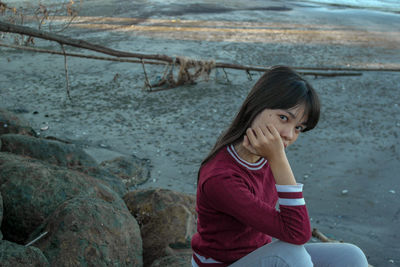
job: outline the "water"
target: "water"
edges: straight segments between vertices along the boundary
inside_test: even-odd
[[[365,9],[369,9],[388,12],[400,13],[400,1],[398,0],[306,0],[300,2],[306,2],[318,4],[322,4],[331,6],[344,7],[358,8]]]
[[[301,1],[294,0],[294,2],[310,3],[325,6],[332,6],[345,8],[345,7],[361,9],[365,9],[396,13],[400,13],[400,0],[299,0]],[[83,4],[87,2],[96,2],[92,0],[36,0],[32,1],[24,0],[5,0],[4,2],[13,6],[17,5],[34,5],[38,3],[41,3],[45,5],[64,5],[73,2],[76,4]],[[178,0],[142,0],[140,1],[132,1],[132,3],[143,4],[149,6],[160,5],[164,6],[167,5],[182,4],[182,1]],[[284,5],[289,1],[281,0],[248,0],[246,5],[253,6],[267,5],[278,6]],[[184,4],[215,4],[215,1],[209,0],[186,0]],[[243,4],[243,1],[239,0],[231,0],[229,3],[229,7],[234,7]],[[104,3],[109,2],[119,2],[115,0],[99,0]]]

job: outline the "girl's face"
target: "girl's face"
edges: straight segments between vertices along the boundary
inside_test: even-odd
[[[266,109],[264,110],[256,116],[251,125],[251,128],[255,129],[257,127],[264,127],[268,124],[272,124],[278,131],[282,139],[285,148],[294,143],[297,139],[300,133],[306,128],[307,116],[304,116],[304,112],[305,108],[304,105],[299,105],[297,106],[286,110],[282,109]]]

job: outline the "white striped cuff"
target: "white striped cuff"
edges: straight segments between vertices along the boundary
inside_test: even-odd
[[[276,184],[276,188],[278,192],[302,192],[303,188],[303,184],[299,183],[296,184],[298,185],[280,185]]]
[[[298,206],[305,205],[305,201],[304,198],[294,199],[279,198],[278,201],[279,205],[292,206]]]

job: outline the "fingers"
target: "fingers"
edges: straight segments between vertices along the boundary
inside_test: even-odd
[[[261,127],[257,127],[254,129],[248,128],[242,142],[243,146],[250,152],[256,155],[262,156],[267,159],[275,158],[277,155],[281,155],[284,150],[284,146],[280,135],[277,129],[272,125],[268,125]]]
[[[280,137],[280,135],[277,129],[272,125],[267,125],[266,128],[267,128],[269,133],[274,137]]]
[[[267,125],[264,127],[258,127],[254,129],[250,128],[247,129],[245,139],[248,145],[252,146],[253,149],[258,150],[261,146],[278,141],[282,141],[279,133],[277,129],[272,125]]]
[[[248,150],[252,153],[254,154],[258,153],[257,152],[251,144],[247,135],[245,135],[243,141],[242,145]]]
[[[252,145],[256,143],[257,139],[255,132],[254,133],[253,129],[249,128],[246,131],[246,135],[250,143],[251,145],[252,143]]]

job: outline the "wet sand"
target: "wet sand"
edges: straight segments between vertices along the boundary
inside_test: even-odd
[[[36,131],[47,124],[50,128],[40,134],[70,140],[85,147],[99,162],[124,153],[150,159],[153,165],[152,178],[139,188],[162,187],[195,194],[197,169],[201,160],[207,153],[222,130],[228,125],[249,90],[260,74],[253,71],[251,81],[244,71],[227,70],[229,82],[221,70],[213,71],[209,80],[165,91],[149,93],[143,90],[144,78],[142,65],[75,58],[68,58],[72,103],[66,97],[63,57],[0,48],[0,107],[16,111],[31,121]],[[184,5],[176,1],[85,1],[78,20],[62,33],[123,51],[174,56],[185,56],[200,59],[214,59],[219,62],[270,66],[280,64],[294,66],[383,67],[400,68],[400,59],[400,15],[389,13],[333,7],[326,8],[313,4],[299,2],[257,1],[231,1],[229,6],[216,4],[212,1],[189,1]],[[323,105],[321,121],[316,129],[303,135],[287,152],[298,181],[305,183],[305,194],[313,226],[332,238],[356,244],[364,250],[372,264],[376,266],[400,266],[400,252],[398,228],[400,224],[399,141],[400,117],[399,72],[364,72],[362,76],[329,78],[306,76],[320,94]],[[151,81],[156,81],[163,72],[163,67],[146,65],[146,69]],[[60,50],[59,45],[36,39],[37,47]],[[67,48],[71,52],[79,52],[74,48]]]

